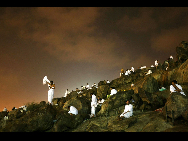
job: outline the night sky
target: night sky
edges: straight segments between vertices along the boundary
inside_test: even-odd
[[[29,102],[34,102],[47,101],[48,86],[42,84],[43,77],[46,76],[56,84],[54,97],[63,97],[67,88],[71,91],[81,87],[87,83],[91,86],[93,83],[97,83],[102,80],[112,80],[118,78],[121,68],[128,69],[132,66],[136,69],[142,65],[151,66],[157,58],[161,63],[172,54],[176,60],[176,47],[183,41],[188,41],[188,7],[108,7],[19,7],[0,7],[0,87],[0,112],[5,106],[9,111],[15,106],[17,108]]]

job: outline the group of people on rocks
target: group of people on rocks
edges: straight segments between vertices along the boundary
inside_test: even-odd
[[[98,101],[97,99],[95,95],[96,94],[91,94],[91,113],[90,117],[95,117],[95,110],[98,104],[100,107],[105,100],[98,97]],[[55,85],[53,82],[54,81],[50,81],[46,78],[48,77],[46,75],[43,80],[43,84],[46,84],[47,82],[49,89],[48,94],[48,98],[49,104],[52,104],[52,101],[54,93]],[[121,118],[123,117],[128,118],[133,115],[133,105],[129,103],[131,102],[128,100],[127,99],[124,111],[119,117],[119,120],[123,119]],[[182,88],[179,84],[178,85],[176,80],[173,80],[172,83],[172,85],[170,85],[170,89],[171,93],[174,92],[179,92],[183,95],[186,96],[182,89]],[[124,70],[125,69],[121,69],[120,77],[123,75],[127,76],[134,72],[134,68],[132,66],[131,69],[127,69],[125,73]],[[78,110],[73,106],[68,106],[69,112],[67,113],[76,115],[78,114]],[[95,87],[98,88],[94,82],[94,84],[90,89],[88,82],[86,86],[81,86],[81,90],[87,90],[91,89]],[[107,95],[107,99],[111,96],[117,93],[117,90],[113,87],[110,88],[111,92],[110,95]],[[157,60],[156,59],[155,64],[156,70],[159,64],[159,61]],[[67,88],[65,93],[65,97],[70,93]],[[152,73],[153,72],[149,69],[146,75],[148,75]],[[81,91],[77,90],[79,89],[77,87],[76,90],[78,93],[78,95]],[[147,67],[146,66],[143,66],[139,69],[143,69]],[[168,69],[169,65],[166,67],[166,71]],[[131,87],[135,86],[133,85],[135,84],[131,84]],[[173,58],[171,55],[170,58],[168,60]],[[109,83],[111,82],[107,80],[107,83]],[[154,67],[152,64],[151,68]]]
[[[131,67],[131,69],[127,69],[125,72],[123,68],[122,68],[120,73],[120,77],[124,75],[127,76],[128,76],[132,73],[134,73],[134,67]]]
[[[134,72],[134,68],[132,66],[130,70],[128,68],[125,73],[123,68],[122,68],[120,73],[120,77],[124,75],[127,76],[128,76],[132,73],[131,72],[133,73]],[[165,61],[163,65],[164,69],[167,71],[169,68],[169,63],[172,59],[173,61],[173,57],[171,54],[170,57],[166,60]],[[153,65],[151,65],[151,68],[156,68],[157,69],[159,65],[159,60],[155,60],[154,64],[155,62],[155,66]],[[146,75],[152,74],[152,70],[150,68],[147,73],[146,71],[145,74]],[[140,70],[145,69],[148,67],[144,66],[142,66],[138,69],[142,69]]]

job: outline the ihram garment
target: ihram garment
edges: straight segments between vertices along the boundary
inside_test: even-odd
[[[133,115],[133,106],[130,103],[129,105],[125,105],[125,109],[124,109],[124,112],[120,115],[120,117],[124,116],[125,118],[128,118]],[[130,111],[130,112],[127,112],[127,111]],[[126,112],[127,112],[127,113]]]
[[[110,96],[111,95],[113,95],[117,93],[117,90],[116,89],[112,89],[111,92]]]
[[[181,94],[186,96],[184,92],[183,91],[181,86],[177,84],[174,84],[182,91],[180,92]],[[175,91],[176,89],[172,86],[174,85],[170,85],[170,89],[171,93],[173,92],[177,92]]]
[[[71,114],[69,113],[76,115],[78,114],[78,110],[73,106],[70,106],[70,111],[67,113]]]
[[[95,107],[97,107],[97,99],[95,95],[93,93],[92,97],[91,106],[91,115],[95,115]]]
[[[49,89],[48,92],[48,102],[51,103],[52,103],[52,101],[54,94],[54,87],[50,88],[50,85],[48,84]]]

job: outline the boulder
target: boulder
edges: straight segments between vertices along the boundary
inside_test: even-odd
[[[158,87],[158,83],[156,79],[154,77],[150,76],[149,77],[148,76],[143,84],[142,88],[146,91],[150,93],[152,93],[157,92],[159,88]]]
[[[25,116],[25,112],[21,112],[21,109],[17,109],[10,111],[8,114],[8,116],[10,120],[17,119],[23,116],[24,114]]]
[[[72,98],[76,98],[78,95],[79,94],[75,91],[71,92],[70,94],[68,94],[66,98],[71,99]]]
[[[67,107],[70,106],[75,106],[73,107],[77,108],[78,112],[78,114],[80,114],[85,118],[87,118],[89,113],[90,115],[91,113],[91,102],[87,99],[83,97],[76,97],[78,98],[73,98],[65,102],[63,108],[65,110],[67,110]]]
[[[144,102],[140,108],[140,110],[148,109],[149,111],[149,109],[154,110],[161,107],[162,106],[164,106],[164,99],[156,94],[156,93],[153,94],[146,91],[142,88],[139,88],[138,93],[142,100]]]
[[[165,107],[167,106],[167,111],[171,111],[172,109],[174,112],[174,119],[175,119],[179,117],[185,112],[188,107],[188,97],[183,95],[179,93],[172,93],[167,100],[167,101],[164,108],[163,109],[163,115],[166,116],[166,112],[165,108],[166,109]],[[167,114],[168,116],[172,118],[171,112]]]
[[[36,132],[46,131],[52,128],[53,126],[53,121],[55,117],[56,113],[56,110],[52,107],[54,106],[48,105],[44,105],[46,106],[39,107],[35,109],[33,109],[29,111],[23,116],[18,119],[8,120],[7,121],[6,125],[2,130],[2,131],[7,132]],[[38,105],[40,105],[39,103]]]
[[[66,98],[64,97],[62,97],[58,102],[58,106],[63,107],[65,102],[66,102]]]
[[[177,47],[176,46],[177,57],[178,61],[182,63],[186,61],[188,58],[188,43],[184,41],[182,41],[180,45]]]
[[[68,114],[68,111],[64,110],[60,111],[62,112],[58,112],[61,114],[58,114],[57,119],[57,120],[54,125],[53,128],[49,131],[57,132],[61,132],[70,130],[77,127],[79,124],[83,122],[83,118],[80,114],[76,115],[72,115]]]
[[[110,89],[111,88],[107,85],[100,85],[102,86],[98,86],[97,92],[96,96],[98,97],[98,96],[103,99],[106,99],[107,95],[111,94],[109,93]],[[90,95],[90,97],[91,97],[91,96]]]
[[[118,93],[111,96],[102,104],[101,109],[97,115],[100,116],[104,115],[108,113],[114,109],[124,105],[126,104],[126,100],[131,100],[132,98],[132,94],[133,96],[134,92],[133,90],[129,90],[129,91],[122,92],[118,92]]]
[[[138,95],[140,94],[134,94],[133,93],[132,98],[134,101],[134,103],[135,109],[139,109],[139,108],[143,103],[143,102],[140,96]]]
[[[188,84],[188,76],[187,78],[188,74],[188,60],[184,62],[177,70],[176,77],[176,81],[177,79],[178,83],[184,84]]]
[[[105,85],[108,83],[104,80],[105,81],[100,81],[98,84],[98,86]]]
[[[5,111],[1,111],[3,112],[0,112],[0,120],[6,116],[7,116],[9,112]]]
[[[61,99],[62,98],[54,98],[52,99],[53,105],[54,105],[58,104]]]

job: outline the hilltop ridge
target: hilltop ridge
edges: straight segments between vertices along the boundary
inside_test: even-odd
[[[53,100],[53,105],[48,105],[44,100],[39,103],[32,103],[27,105],[27,112],[20,108],[7,112],[0,112],[0,132],[24,132],[22,131],[30,132],[38,131],[59,132],[71,131],[76,132],[82,131],[93,132],[91,131],[98,132],[127,132],[154,131],[152,132],[161,131],[188,131],[187,121],[188,121],[188,97],[183,97],[178,93],[171,96],[169,88],[173,79],[177,80],[182,87],[184,92],[188,96],[188,43],[183,40],[177,48],[176,46],[177,59],[176,63],[173,59],[168,59],[163,62],[159,64],[157,68],[153,67],[148,67],[144,69],[136,69],[134,73],[132,73],[128,76],[124,75],[111,81],[109,84],[104,81],[100,81],[98,84],[98,88],[94,87],[88,90],[84,89],[78,95],[78,91],[74,91],[67,95],[67,97],[55,98]],[[96,108],[96,117],[90,119],[89,115],[91,112],[91,98],[90,94],[94,94],[98,97],[105,99],[104,103]],[[131,104],[133,104],[133,116],[118,122],[117,117],[123,112],[127,99],[131,100]],[[169,111],[173,109],[175,122],[171,122],[172,115],[168,113],[167,123],[165,117],[167,111],[159,112],[154,110],[167,106]],[[70,104],[78,109],[78,115],[69,116],[67,108]],[[107,97],[110,93],[110,87],[115,87],[118,92],[114,95],[107,99]],[[179,106],[179,109],[173,107],[173,101],[176,101],[175,105]],[[169,68],[166,71],[166,61],[168,60]],[[152,70],[152,74],[146,75],[148,70]],[[160,92],[161,87],[165,87],[167,89]],[[5,115],[9,119],[4,119]],[[130,86],[134,83],[133,87]]]

